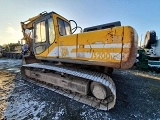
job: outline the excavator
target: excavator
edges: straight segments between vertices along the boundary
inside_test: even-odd
[[[70,98],[98,109],[107,111],[114,107],[116,103],[116,87],[114,82],[110,76],[114,69],[129,69],[135,62],[137,53],[138,45],[138,36],[134,28],[130,26],[122,26],[120,21],[84,28],[83,30],[77,24],[74,20],[68,20],[55,12],[43,12],[27,20],[28,21],[21,22],[23,37],[22,39],[25,40],[28,45],[29,52],[22,57],[23,63],[21,70],[21,74],[28,79],[30,79],[36,83],[44,84],[51,87],[56,92],[60,94]],[[80,32],[75,34],[75,31],[80,28]],[[75,23],[75,27],[71,28],[71,24]]]

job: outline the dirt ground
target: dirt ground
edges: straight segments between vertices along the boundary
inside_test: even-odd
[[[10,120],[14,119],[15,120],[49,120],[93,120],[97,119],[100,120],[113,119],[117,120],[126,119],[132,120],[137,119],[160,119],[160,75],[156,73],[152,72],[142,71],[134,69],[126,70],[115,70],[111,76],[116,85],[117,93],[117,101],[115,107],[109,111],[104,111],[98,110],[89,106],[77,102],[54,92],[41,86],[38,86],[25,80],[25,79],[21,77],[19,69],[21,65],[21,61],[17,60],[10,60],[0,59],[0,76],[3,76],[2,78],[0,77],[0,102],[2,102],[0,111],[1,118],[4,117],[4,119]],[[7,71],[9,72],[4,72],[4,70]]]
[[[14,86],[13,81],[13,80],[15,77],[15,75],[8,72],[0,71],[0,118],[1,120],[4,116],[3,117],[3,113],[7,106],[6,99],[7,101],[7,96],[11,93]]]

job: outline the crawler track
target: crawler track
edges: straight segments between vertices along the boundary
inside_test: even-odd
[[[73,99],[79,102],[83,103],[101,110],[108,110],[114,107],[116,100],[116,90],[115,85],[111,78],[106,75],[102,73],[91,71],[86,70],[82,69],[78,69],[71,67],[51,65],[49,65],[38,63],[32,63],[34,64],[29,64],[23,65],[21,69],[23,75],[25,70],[25,69],[37,71],[46,71],[53,74],[57,73],[62,74],[66,74],[70,76],[73,76],[78,78],[82,78],[90,81],[94,81],[102,84],[111,91],[111,92],[110,96],[103,100],[100,100],[96,98],[91,94],[83,95],[79,93],[74,92],[70,90],[66,90],[66,89],[60,87],[54,86],[54,84],[48,83],[44,81],[40,81],[36,79],[35,79],[34,83],[36,83],[41,84],[41,83],[45,86],[47,86],[56,92],[60,94]],[[27,80],[29,80],[29,81],[33,78]]]

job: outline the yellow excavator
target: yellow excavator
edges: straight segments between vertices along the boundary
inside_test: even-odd
[[[113,81],[109,76],[113,71],[114,68],[119,69],[129,69],[135,62],[136,57],[137,53],[138,43],[138,36],[134,28],[130,26],[121,26],[120,21],[84,28],[83,32],[81,27],[77,26],[77,23],[73,20],[68,20],[58,14],[54,12],[46,13],[48,12],[43,12],[36,16],[28,19],[27,21],[21,23],[22,31],[24,37],[21,39],[25,40],[28,45],[29,52],[23,55],[23,64],[21,68],[21,73],[26,77],[36,82],[50,86],[55,92],[73,99],[79,102],[83,103],[101,110],[108,110],[114,107],[116,100],[116,89],[115,85]],[[79,28],[81,29],[81,33],[73,33]],[[71,22],[75,23],[75,27],[71,29]]]

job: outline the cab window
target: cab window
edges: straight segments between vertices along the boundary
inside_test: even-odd
[[[46,40],[46,32],[45,21],[43,21],[36,24],[36,35],[35,42],[37,43],[41,42],[45,42]]]
[[[53,23],[53,19],[51,17],[49,20],[48,18],[48,22],[49,36],[49,41],[51,45],[54,41],[55,39],[55,31]]]
[[[69,23],[68,23],[63,20],[59,18],[58,19],[58,23],[59,31],[60,35],[64,36],[65,35],[70,35],[71,33],[70,27]]]

